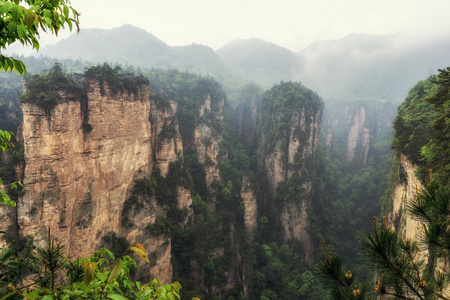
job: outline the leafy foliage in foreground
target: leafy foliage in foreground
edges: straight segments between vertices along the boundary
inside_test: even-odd
[[[7,47],[17,41],[34,49],[39,50],[40,45],[38,39],[40,30],[45,32],[50,31],[57,36],[59,30],[67,25],[71,31],[75,23],[79,32],[79,25],[78,12],[68,4],[71,3],[67,0],[56,0],[52,1],[32,0],[4,0],[0,2],[0,49],[7,49]],[[5,56],[0,53],[0,70],[4,69],[6,71],[12,70],[16,71],[20,74],[26,73],[26,67],[22,62],[14,58]]]
[[[89,258],[81,258],[73,261],[66,257],[66,251],[64,245],[58,244],[51,240],[49,231],[48,248],[36,248],[30,239],[17,248],[2,247],[0,258],[0,295],[1,299],[64,299],[111,299],[115,300],[136,299],[180,299],[181,285],[177,282],[163,285],[159,280],[155,279],[147,284],[133,281],[130,277],[130,270],[137,267],[135,260],[126,254],[131,250],[137,254],[144,260],[149,262],[143,246],[138,243],[131,245],[117,260],[113,253],[105,248],[95,253]],[[33,285],[24,286],[24,282],[28,281],[32,278]]]
[[[374,232],[360,241],[360,252],[367,262],[371,266],[377,271],[375,283],[370,289],[370,283],[357,283],[355,274],[350,271],[346,272],[342,266],[341,257],[328,253],[324,244],[325,261],[317,265],[317,271],[322,277],[325,284],[332,289],[332,299],[367,299],[371,296],[379,296],[383,295],[397,299],[449,299],[446,290],[450,283],[450,274],[443,273],[434,263],[438,260],[448,264],[450,260],[450,191],[435,181],[431,181],[413,200],[408,203],[408,212],[415,218],[423,222],[423,229],[420,244],[415,241],[403,238],[395,231],[388,229],[385,220],[382,229],[378,229],[378,225],[374,216]],[[419,255],[420,245],[429,251],[428,263]]]

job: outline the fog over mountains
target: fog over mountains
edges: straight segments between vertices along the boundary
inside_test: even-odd
[[[402,100],[414,84],[418,81],[436,73],[438,68],[444,68],[450,64],[450,40],[444,37],[425,40],[415,40],[405,35],[399,34],[383,36],[378,36],[362,34],[352,34],[342,39],[317,42],[298,53],[306,63],[301,78],[304,84],[316,90],[325,98],[337,98],[351,96],[356,98],[369,97],[376,99]]]
[[[232,41],[216,51],[206,46],[194,44],[181,47],[171,47],[150,33],[131,25],[125,25],[111,30],[95,29],[85,29],[55,44],[44,47],[40,54],[52,57],[78,59],[100,63],[106,62],[128,64],[148,68],[177,69],[194,73],[209,74],[222,81],[223,76],[234,74],[266,86],[289,80],[299,81],[316,91],[325,99],[348,98],[367,98],[396,100],[400,101],[417,80],[425,78],[450,64],[450,40],[444,36],[422,40],[415,40],[403,34],[380,36],[361,34],[351,34],[340,40],[319,41],[314,43],[297,53],[271,43],[256,39]]]
[[[179,47],[171,47],[150,33],[142,29],[129,25],[125,25],[111,30],[99,29],[83,29],[78,35],[74,34],[54,45],[49,45],[43,48],[41,52],[42,55],[66,59],[80,59],[96,63],[101,63],[105,62],[127,64],[148,68],[156,67],[166,69],[175,68],[189,70],[194,73],[203,73],[212,72],[217,75],[224,71],[224,66],[213,50],[209,47],[195,44],[189,46]]]

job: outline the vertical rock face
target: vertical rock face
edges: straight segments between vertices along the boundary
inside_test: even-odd
[[[194,132],[194,148],[198,155],[199,162],[204,166],[206,175],[206,183],[208,188],[215,179],[220,179],[219,168],[219,157],[220,143],[222,140],[222,135],[215,127],[211,125],[211,120],[208,119],[208,115],[212,112],[211,107],[211,98],[209,94],[204,103],[200,107],[199,121],[197,123]],[[224,98],[218,104],[218,110],[213,113],[214,121],[222,122],[223,116],[222,108],[224,107]]]
[[[177,160],[177,159],[182,157],[183,150],[182,141],[175,118],[177,107],[177,103],[171,101],[169,106],[159,107],[155,100],[151,100],[151,110],[152,140],[152,152],[154,156],[155,166],[160,169],[163,176],[166,176],[169,170],[169,163]]]
[[[134,180],[150,174],[153,167],[160,167],[162,174],[167,174],[169,162],[176,160],[182,148],[177,126],[173,119],[175,106],[159,109],[149,101],[149,87],[142,87],[137,95],[123,93],[114,96],[106,86],[104,95],[101,94],[99,84],[90,81],[88,95],[89,122],[92,126],[92,132],[83,133],[83,112],[79,101],[65,101],[57,105],[49,115],[36,105],[27,103],[22,105],[24,115],[23,132],[26,164],[24,180],[25,192],[18,206],[18,222],[23,236],[39,232],[35,240],[42,245],[45,241],[47,226],[51,228],[53,238],[67,245],[68,254],[73,257],[86,256],[99,247],[102,237],[112,232],[125,236],[130,243],[141,242],[156,260],[151,270],[152,276],[158,276],[164,283],[172,279],[170,238],[166,236],[152,237],[145,230],[146,225],[154,222],[155,218],[166,213],[153,201],[146,203],[135,216],[133,226],[125,228],[121,225],[121,216],[125,201],[134,185]],[[183,206],[190,206],[190,196],[184,195]],[[173,135],[163,136],[164,129]]]
[[[346,158],[348,163],[353,160],[355,156],[358,143],[361,148],[359,152],[364,163],[367,158],[368,151],[369,147],[370,128],[364,127],[366,119],[366,110],[362,105],[356,112],[353,116],[351,123],[347,141],[347,149]]]
[[[404,238],[417,240],[419,237],[423,227],[421,222],[413,219],[407,212],[406,207],[406,203],[415,197],[417,191],[423,188],[422,183],[414,175],[417,166],[408,160],[406,156],[402,154],[400,157],[398,162],[399,166],[400,183],[396,185],[392,196],[393,206],[391,211],[388,216],[389,223],[392,229],[396,230]],[[422,251],[420,255],[421,257],[426,259],[428,251]]]
[[[298,181],[300,191],[295,201],[289,200],[284,203],[281,213],[281,220],[284,230],[285,239],[296,239],[301,242],[307,259],[312,258],[312,254],[313,248],[310,242],[310,237],[306,230],[309,223],[309,217],[307,211],[310,205],[311,198],[311,189],[313,172],[311,163],[314,161],[316,148],[319,136],[319,127],[320,113],[313,114],[306,121],[304,109],[299,113],[294,113],[291,121],[286,155],[288,159],[285,165],[284,177],[279,174],[275,174],[274,180],[269,177],[269,182],[275,182],[277,186],[280,181],[276,182],[280,177],[284,181],[295,178],[309,178],[307,179]],[[309,138],[305,141],[301,141],[303,135],[299,135],[300,131]]]
[[[413,164],[404,154],[401,154],[398,160],[398,164],[400,181],[395,187],[392,197],[392,209],[388,215],[388,223],[391,228],[399,233],[399,235],[405,239],[411,239],[416,241],[420,240],[423,230],[423,225],[421,221],[416,220],[407,212],[406,205],[408,201],[412,200],[423,187],[422,183],[414,175],[417,165]],[[435,267],[446,274],[450,271],[450,267],[446,260],[437,259]],[[418,254],[417,260],[423,260],[426,264],[429,258],[427,249],[423,249]],[[450,290],[447,286],[446,290],[447,294]]]
[[[264,95],[261,112],[263,117],[268,120],[262,120],[259,147],[260,162],[265,168],[270,189],[278,195],[273,204],[275,209],[279,210],[279,220],[282,224],[284,240],[296,239],[301,242],[304,250],[305,258],[309,260],[312,256],[312,248],[309,235],[306,229],[309,224],[308,210],[311,204],[311,185],[315,174],[313,165],[319,136],[319,127],[321,115],[321,100],[317,95],[302,86],[291,83],[281,84]]]
[[[404,238],[416,238],[422,227],[421,222],[412,219],[410,215],[406,211],[406,203],[415,197],[417,191],[423,188],[422,182],[415,177],[414,173],[417,167],[402,154],[399,159],[399,170],[401,182],[395,186],[394,194],[392,195],[393,207],[391,212],[389,213],[388,218],[392,227],[402,233]]]
[[[307,173],[311,170],[304,169],[301,161],[305,159],[314,159],[319,136],[320,114],[314,114],[307,120],[305,117],[305,112],[303,108],[300,112],[293,112],[289,124],[289,129],[285,136],[279,140],[273,150],[264,157],[267,174],[271,188],[275,189],[279,183],[285,180],[295,174]],[[306,135],[307,139],[304,138]]]
[[[322,128],[325,134],[325,144],[328,152],[331,157],[342,158],[342,162],[346,164],[354,163],[360,167],[365,166],[368,158],[370,154],[369,150],[373,148],[376,143],[387,139],[391,134],[392,123],[396,112],[394,104],[389,102],[373,103],[368,103],[362,104],[357,102],[339,106],[331,104],[325,109],[324,119],[322,123]]]
[[[249,178],[244,176],[243,179],[241,191],[241,196],[244,203],[244,223],[247,236],[253,241],[253,233],[257,228],[257,201],[256,196],[253,190],[250,185],[250,181]]]

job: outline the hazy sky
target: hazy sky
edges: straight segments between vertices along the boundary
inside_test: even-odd
[[[171,46],[187,45],[194,43],[210,46],[215,50],[235,39],[259,38],[287,48],[295,52],[300,50],[316,40],[331,39],[339,39],[351,33],[388,34],[407,30],[425,32],[439,28],[450,28],[450,0],[333,0],[187,0],[71,0],[71,5],[81,13],[80,19],[82,28],[113,28],[128,23],[144,29]],[[43,44],[56,41],[43,37]]]

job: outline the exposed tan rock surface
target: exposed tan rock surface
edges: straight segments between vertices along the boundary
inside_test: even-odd
[[[367,158],[367,156],[370,144],[370,130],[365,126],[366,118],[366,110],[364,106],[360,106],[354,115],[353,115],[349,132],[347,142],[347,148],[346,157],[348,162],[351,162],[355,157],[358,144],[361,147],[360,152],[364,162]]]
[[[406,203],[414,198],[418,190],[422,189],[423,186],[419,180],[415,177],[414,173],[417,166],[407,159],[408,158],[402,153],[398,161],[399,165],[399,169],[404,179],[395,187],[394,194],[392,195],[393,207],[392,211],[388,214],[389,226],[397,231],[404,238],[417,240],[422,229],[422,223],[412,218],[410,214],[407,214]],[[423,251],[421,255],[423,257],[427,257],[427,252]]]
[[[182,157],[183,150],[182,141],[175,118],[177,108],[177,104],[174,102],[170,102],[171,106],[159,108],[154,101],[151,101],[151,112],[152,134],[152,143],[155,163],[155,167],[160,168],[162,176],[166,176],[169,170],[169,163],[177,160],[177,159]]]
[[[411,216],[407,211],[406,205],[408,201],[412,200],[423,187],[422,183],[414,175],[417,166],[407,159],[405,155],[401,153],[398,163],[402,179],[400,183],[396,185],[394,192],[392,196],[393,206],[392,210],[388,215],[388,225],[392,229],[396,230],[403,238],[410,239],[418,241],[423,230],[422,222],[414,219]],[[438,259],[436,267],[446,273],[450,272],[450,266],[444,261]],[[423,250],[418,254],[418,259],[424,259],[426,264],[428,260],[428,250]],[[446,288],[446,294],[450,293],[450,288]]]
[[[200,107],[200,119],[194,131],[194,146],[198,156],[199,162],[204,165],[206,176],[206,183],[208,187],[215,179],[220,180],[219,163],[219,157],[220,143],[222,140],[222,135],[214,127],[209,124],[209,122],[201,118],[206,118],[206,114],[211,113],[211,99],[209,95]],[[216,118],[221,122],[223,118],[222,108],[224,105],[224,99],[219,104],[220,110],[214,113]]]
[[[244,205],[244,223],[246,232],[251,241],[253,239],[253,233],[257,228],[257,209],[258,209],[256,196],[251,186],[250,181],[248,177],[244,176],[243,179],[241,191],[241,195]]]
[[[154,237],[145,232],[145,226],[154,221],[157,214],[162,212],[154,203],[149,204],[133,219],[134,227],[126,229],[121,227],[121,215],[124,203],[134,184],[133,180],[150,174],[153,166],[161,168],[162,174],[167,174],[169,163],[177,159],[182,146],[177,127],[173,123],[176,134],[170,138],[160,138],[161,131],[173,122],[175,106],[160,111],[149,102],[149,87],[142,87],[137,96],[128,93],[113,95],[106,86],[106,95],[100,95],[100,88],[97,83],[91,82],[88,94],[89,122],[93,128],[90,133],[83,133],[83,114],[79,101],[66,101],[60,104],[48,115],[40,108],[33,104],[22,104],[24,117],[23,130],[26,166],[24,179],[25,193],[18,206],[18,223],[24,236],[38,232],[36,239],[41,246],[45,243],[47,225],[51,228],[53,237],[66,245],[68,252],[72,257],[87,256],[99,247],[102,237],[111,231],[127,237],[130,243],[141,242],[149,253],[154,253],[157,264],[152,267],[151,274],[166,282],[171,281],[172,273],[169,237]],[[150,112],[154,123],[149,122]],[[189,200],[185,200],[183,205],[188,205]]]
[[[301,177],[311,175],[313,171],[307,164],[314,160],[316,148],[319,136],[320,117],[319,113],[311,115],[307,121],[304,109],[302,109],[298,112],[294,112],[289,123],[289,129],[285,137],[281,137],[277,142],[272,152],[266,154],[263,158],[270,186],[273,191],[280,183],[297,174]],[[284,236],[285,240],[294,239],[301,241],[305,251],[305,255],[307,259],[312,259],[312,249],[309,235],[306,230],[309,223],[309,218],[307,212],[311,202],[311,182],[305,181],[303,184],[303,192],[297,195],[296,199],[285,199],[280,215],[280,219],[284,229]],[[264,144],[264,135],[262,138],[262,144]]]

